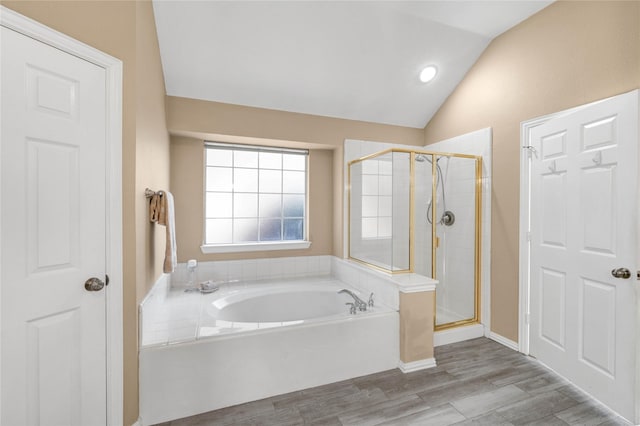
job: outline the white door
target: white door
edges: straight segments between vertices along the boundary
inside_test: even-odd
[[[0,153],[1,209],[1,355],[1,425],[104,425],[106,421],[106,379],[105,290],[87,291],[84,283],[92,277],[105,281],[106,136],[105,69],[3,27],[1,31],[1,115],[2,123]]]
[[[541,361],[620,414],[633,421],[635,398],[635,318],[636,252],[638,137],[638,100],[637,91],[586,106],[532,129],[531,142],[535,150],[531,170],[531,208],[530,353]],[[615,278],[611,270],[625,268],[631,273],[629,278]]]

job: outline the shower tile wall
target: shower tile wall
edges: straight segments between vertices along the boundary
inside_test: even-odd
[[[427,208],[432,192],[432,166],[428,161],[416,162],[415,167],[415,198],[414,200],[416,208],[414,224],[415,251],[414,258],[414,268],[417,273],[433,278],[431,260],[432,243],[431,230],[431,226],[427,219]]]
[[[392,233],[393,245],[392,251],[394,269],[407,270],[411,267],[409,263],[410,240],[410,154],[406,153],[393,153],[393,171],[392,192],[393,196],[392,215],[392,225],[393,229]]]

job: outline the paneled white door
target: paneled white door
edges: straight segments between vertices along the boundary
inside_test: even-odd
[[[106,144],[106,89],[104,69],[9,29],[1,27],[1,113],[2,123],[0,153],[1,207],[1,352],[1,425],[104,425],[106,421],[106,367],[105,290],[98,287],[105,281],[106,257],[106,172],[105,168]],[[93,291],[85,289],[85,281],[94,276]]]
[[[637,91],[589,105],[531,129],[531,142],[534,148],[531,170],[531,205],[530,353],[544,363],[623,416],[634,421],[635,389],[636,266],[637,236],[638,100]],[[614,277],[612,271],[622,267],[630,272],[630,278]]]

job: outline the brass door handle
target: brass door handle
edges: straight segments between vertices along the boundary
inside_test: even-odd
[[[99,291],[103,289],[105,285],[103,281],[98,278],[94,277],[91,277],[93,278],[89,278],[85,283],[84,286],[87,291]]]
[[[630,271],[626,268],[618,268],[612,270],[611,273],[613,277],[618,278],[627,279],[631,277],[631,275]]]

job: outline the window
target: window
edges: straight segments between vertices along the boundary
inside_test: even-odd
[[[234,251],[233,246],[252,246],[256,251],[266,248],[301,248],[299,247],[287,247],[282,243],[306,242],[306,213],[307,163],[308,151],[256,146],[206,143],[205,223],[204,252],[206,247],[221,246],[232,249],[222,251]]]

